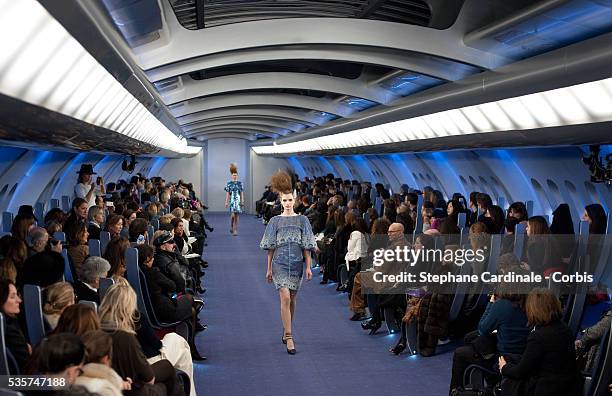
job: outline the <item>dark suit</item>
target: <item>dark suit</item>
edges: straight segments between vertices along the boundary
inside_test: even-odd
[[[75,293],[78,301],[93,301],[100,305],[100,301],[99,297],[98,292],[93,290],[81,281],[79,280],[73,284]]]

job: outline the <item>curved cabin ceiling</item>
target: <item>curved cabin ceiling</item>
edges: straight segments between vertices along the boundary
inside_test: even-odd
[[[199,146],[208,139],[230,134],[249,140],[257,152],[275,155],[303,153],[371,152],[372,148],[386,143],[386,150],[421,150],[431,147],[450,148],[470,144],[467,135],[477,136],[479,146],[509,146],[517,142],[510,132],[520,131],[531,144],[558,144],[564,140],[561,130],[567,126],[608,122],[608,116],[591,111],[589,98],[574,98],[588,117],[561,114],[555,122],[527,122],[522,111],[498,110],[502,104],[538,95],[546,99],[539,106],[523,106],[536,113],[565,111],[547,103],[545,92],[575,86],[563,96],[572,99],[585,83],[593,82],[607,88],[612,74],[612,50],[608,44],[612,39],[612,5],[608,2],[589,0],[504,1],[500,0],[380,0],[324,1],[144,0],[133,2],[114,0],[79,1],[50,0],[42,4],[113,75],[121,76],[127,66],[142,79],[142,86],[159,104],[158,116],[191,145]],[[502,125],[484,126],[490,114],[503,120]],[[608,139],[593,128],[590,140],[599,142]],[[547,139],[540,141],[534,135],[546,128]],[[110,45],[102,46],[98,37],[87,30],[99,33]]]

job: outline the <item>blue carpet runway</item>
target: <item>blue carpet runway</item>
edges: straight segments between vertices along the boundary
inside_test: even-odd
[[[449,352],[429,358],[416,357],[405,354],[394,356],[387,349],[396,343],[397,335],[387,335],[383,325],[376,335],[370,336],[360,328],[359,323],[350,321],[347,295],[335,292],[335,284],[319,285],[318,269],[313,271],[314,279],[310,282],[304,281],[300,290],[293,333],[298,354],[290,356],[281,342],[282,328],[280,319],[278,295],[273,286],[265,281],[266,253],[258,248],[264,227],[259,220],[247,215],[240,216],[239,236],[231,236],[229,232],[229,216],[224,213],[207,214],[207,220],[216,230],[209,235],[204,257],[210,264],[203,282],[208,290],[205,295],[206,306],[200,316],[209,328],[197,336],[198,350],[209,359],[205,362],[195,364],[195,381],[198,395],[349,395],[447,395],[450,378],[451,356]]]

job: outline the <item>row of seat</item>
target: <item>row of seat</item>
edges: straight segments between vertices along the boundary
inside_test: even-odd
[[[56,199],[50,199],[48,206],[41,202],[36,202],[33,207],[34,216],[38,219],[38,224],[42,226],[42,222],[47,212],[52,209],[60,207],[60,200]],[[2,214],[2,223],[1,232],[5,235],[10,232],[14,217],[13,213],[5,210]],[[62,196],[61,201],[61,208],[64,213],[69,213],[71,209],[71,205],[72,199],[68,196]],[[157,197],[151,197],[152,201],[147,201],[140,204],[141,209],[145,209],[150,203],[157,201]],[[163,215],[170,213],[169,208],[163,208],[159,214]],[[105,212],[106,218],[110,214],[107,209]],[[157,224],[159,228],[159,221]]]

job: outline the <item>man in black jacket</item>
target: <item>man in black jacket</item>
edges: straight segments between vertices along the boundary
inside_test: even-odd
[[[177,287],[177,291],[183,293],[188,286],[193,286],[193,279],[191,279],[190,270],[188,265],[181,256],[175,253],[175,243],[172,234],[167,230],[155,239],[154,243],[155,249],[154,261],[153,265],[158,268],[164,275],[174,281]]]

